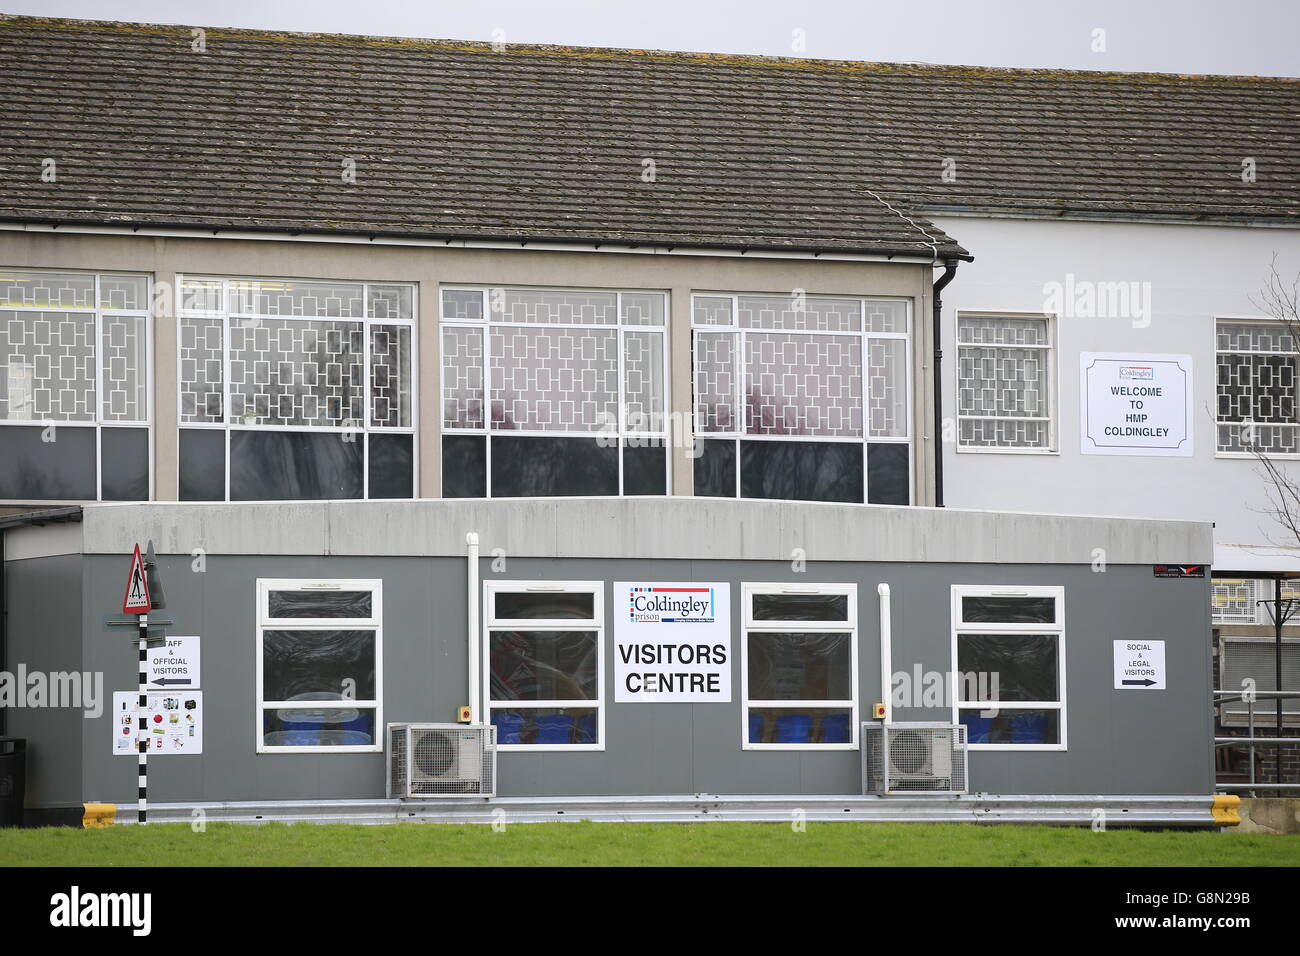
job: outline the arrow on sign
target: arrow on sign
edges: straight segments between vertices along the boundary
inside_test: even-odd
[[[1153,680],[1149,679],[1144,679],[1140,680],[1123,680],[1121,684],[1126,685],[1153,686],[1156,682]]]
[[[185,684],[188,685],[193,682],[188,678],[158,678],[150,683],[161,686]]]

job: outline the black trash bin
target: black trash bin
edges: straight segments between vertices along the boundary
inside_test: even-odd
[[[26,740],[22,738],[0,737],[0,827],[21,827],[23,822],[25,787],[25,756]]]

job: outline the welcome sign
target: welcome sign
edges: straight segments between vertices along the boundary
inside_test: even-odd
[[[669,702],[674,703],[731,702],[731,622],[729,583],[669,583],[623,582],[614,584],[615,646],[615,701],[621,703]]]
[[[1109,353],[1080,353],[1081,454],[1096,455],[1188,456],[1193,454],[1192,431],[1192,358],[1186,355],[1129,355]]]

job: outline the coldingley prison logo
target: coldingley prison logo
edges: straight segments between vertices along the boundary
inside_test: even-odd
[[[1138,380],[1149,381],[1154,380],[1154,369],[1149,366],[1121,366],[1118,370],[1118,375],[1121,380]]]
[[[714,622],[714,589],[706,587],[695,588],[646,586],[630,588],[628,607],[629,619],[632,623],[710,623]]]

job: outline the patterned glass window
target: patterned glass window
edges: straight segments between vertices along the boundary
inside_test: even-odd
[[[486,287],[442,289],[442,408],[444,437],[444,496],[666,494],[666,295],[654,292],[561,290]]]
[[[1217,378],[1217,449],[1226,453],[1288,455],[1300,454],[1300,426],[1297,422],[1297,363],[1300,358],[1291,330],[1284,323],[1219,321],[1216,328]]]
[[[1050,320],[1046,317],[982,316],[958,315],[958,356],[957,411],[959,447],[988,449],[1049,450],[1053,447],[1051,344]]]
[[[1274,582],[1269,579],[1239,579],[1215,578],[1212,582],[1212,623],[1216,625],[1228,625],[1235,624],[1272,626],[1273,602],[1275,598]],[[1284,602],[1300,599],[1300,581],[1284,580],[1281,586],[1281,597]],[[1283,623],[1289,627],[1300,626],[1300,616],[1293,616]]]
[[[840,297],[700,294],[693,299],[695,432],[711,445],[696,461],[696,494],[910,503],[910,342],[908,301]],[[808,477],[808,481],[774,481],[757,473],[774,469]],[[723,437],[734,443],[730,451],[721,447]],[[852,442],[853,448],[827,445]],[[753,441],[773,441],[768,448]]]
[[[0,432],[0,501],[140,500],[149,498],[149,284],[146,276],[0,269],[0,425],[13,427]],[[113,431],[97,439],[98,430]]]
[[[181,498],[409,497],[413,492],[415,418],[413,384],[414,287],[410,285],[268,279],[181,278],[179,344],[181,446],[210,447],[199,428],[308,432],[296,438],[238,434],[229,442],[229,453],[214,447],[224,474],[216,481],[186,471],[211,468],[214,461],[196,453],[189,462],[182,454]],[[276,462],[257,461],[269,455],[284,459]],[[348,447],[334,447],[326,433]]]

